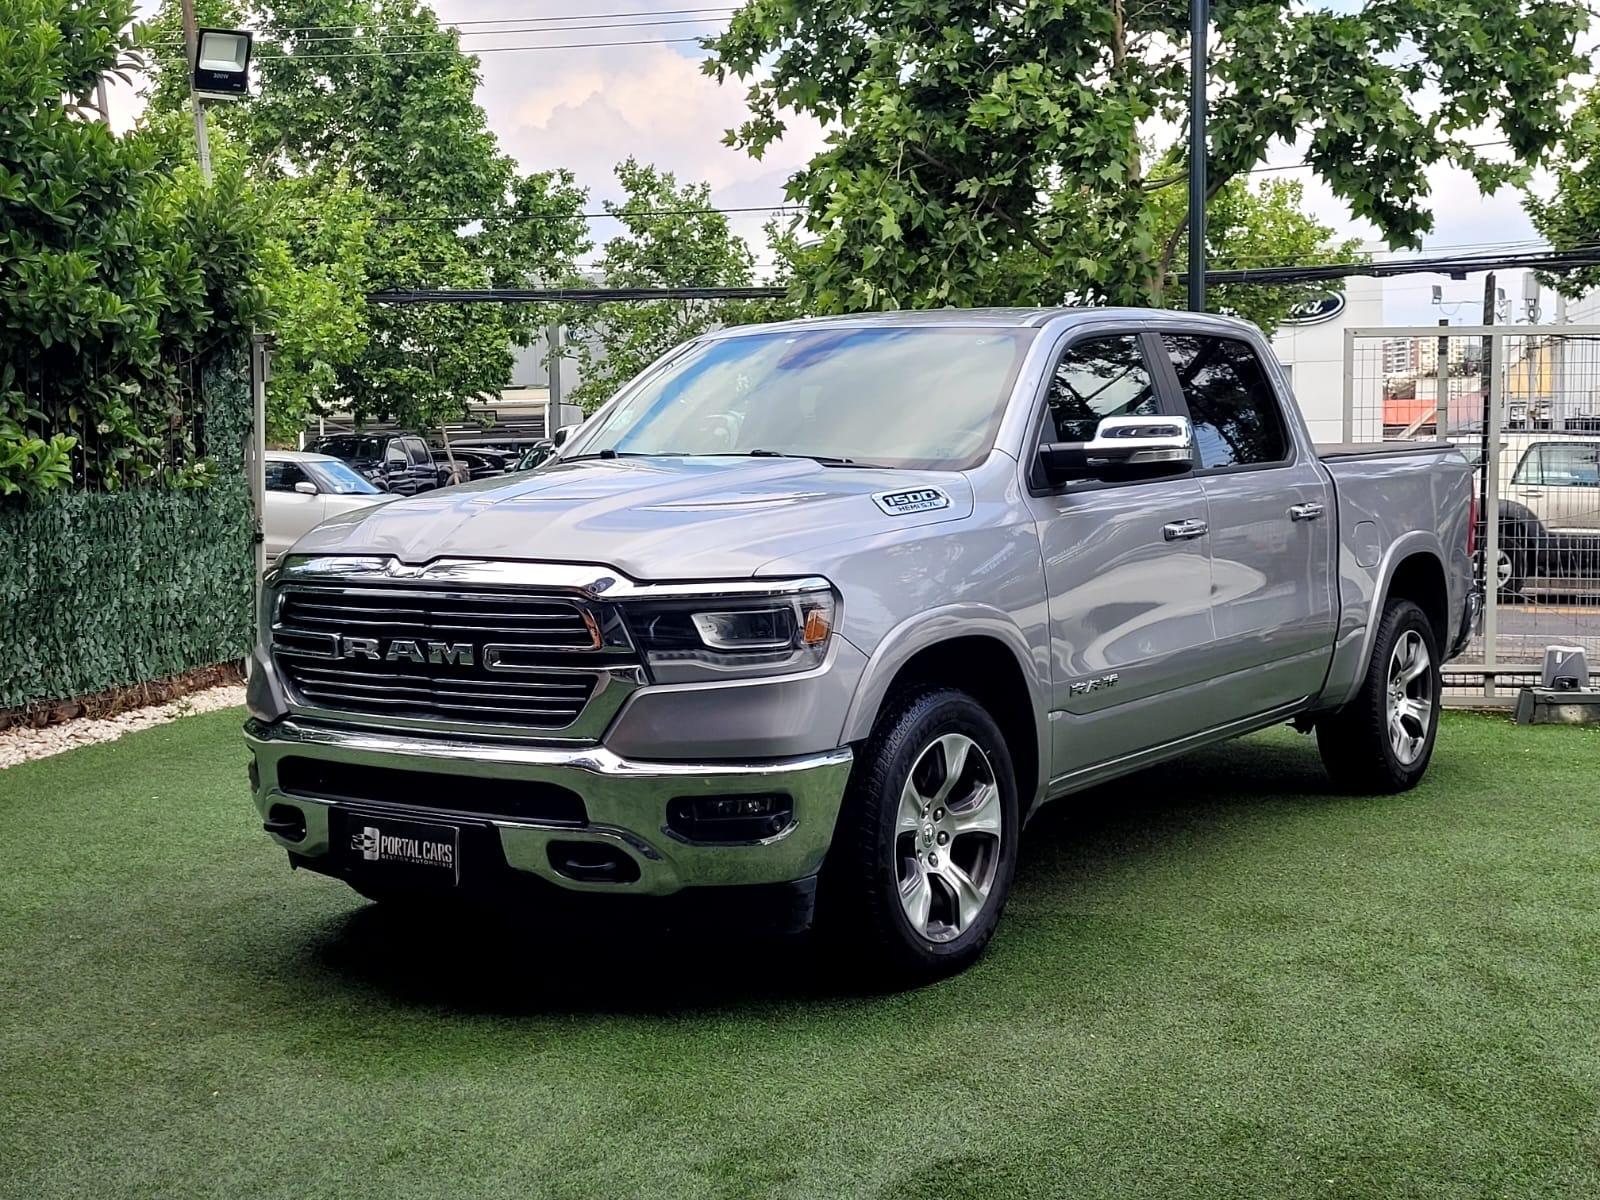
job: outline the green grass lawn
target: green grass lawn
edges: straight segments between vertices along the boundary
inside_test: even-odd
[[[0,1194],[22,1196],[935,1197],[1596,1197],[1600,1188],[1600,735],[1451,715],[1425,787],[1394,799],[1329,795],[1312,741],[1282,730],[1236,743],[1057,806],[1032,827],[1009,910],[989,956],[968,974],[913,994],[863,995],[801,945],[705,947],[551,938],[533,911],[499,932],[412,930],[333,882],[290,870],[261,833],[247,799],[238,712],[207,715],[0,774]]]

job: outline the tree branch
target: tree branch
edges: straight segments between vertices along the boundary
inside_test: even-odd
[[[1164,245],[1157,262],[1156,287],[1161,287],[1170,271],[1172,258],[1189,224],[1189,214],[1187,208]],[[1232,176],[1231,175],[1208,181],[1205,201],[1208,207],[1210,201]]]
[[[998,207],[990,200],[984,200],[980,206],[980,210],[986,209],[1006,224],[1048,260],[1054,256],[1052,250],[1034,234],[1025,228],[1010,215]],[[912,153],[929,165],[949,175],[957,176],[961,174],[956,168],[940,160],[914,144],[906,143]]]

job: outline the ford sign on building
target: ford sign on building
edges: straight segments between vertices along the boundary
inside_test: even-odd
[[[1333,443],[1342,437],[1344,330],[1353,327],[1376,326],[1383,324],[1383,281],[1359,276],[1344,280],[1342,292],[1328,291],[1302,307],[1279,327],[1270,342],[1289,376],[1296,399],[1316,441]]]

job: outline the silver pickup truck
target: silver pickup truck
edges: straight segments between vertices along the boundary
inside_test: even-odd
[[[713,925],[829,926],[901,978],[927,978],[972,962],[991,937],[1008,895],[1024,824],[1044,804],[1211,742],[1286,721],[1315,732],[1334,781],[1367,792],[1410,788],[1426,771],[1436,734],[1443,662],[1461,649],[1475,621],[1470,468],[1451,446],[1314,447],[1261,333],[1234,320],[1140,309],[903,312],[723,330],[675,349],[614,397],[538,472],[448,489],[340,517],[305,536],[268,576],[249,686],[251,779],[265,829],[298,866],[341,878],[374,899],[491,894],[497,903],[604,903],[642,917],[647,897]]]

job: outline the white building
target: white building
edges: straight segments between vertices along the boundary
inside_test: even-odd
[[[1344,333],[1347,328],[1383,325],[1384,313],[1382,280],[1353,276],[1345,280],[1341,304],[1328,306],[1311,318],[1284,323],[1272,337],[1272,346],[1285,370],[1314,442],[1336,442],[1342,439],[1343,427]],[[1381,407],[1381,371],[1377,378],[1356,380],[1358,389],[1370,389],[1373,395],[1365,401],[1358,395],[1356,404]]]

